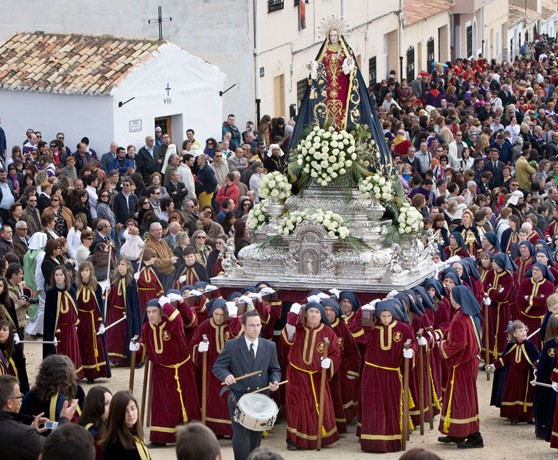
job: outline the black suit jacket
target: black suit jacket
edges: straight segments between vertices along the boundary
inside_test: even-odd
[[[492,178],[489,184],[490,189],[502,186],[504,181],[503,175],[504,163],[498,160],[496,166],[493,165],[492,161],[487,159],[485,162],[485,166],[483,171],[488,171],[492,173]]]
[[[267,386],[273,382],[279,382],[281,379],[281,370],[278,361],[276,347],[275,343],[260,337],[257,351],[254,363],[253,363],[246,343],[245,336],[226,341],[223,349],[213,366],[212,371],[217,378],[222,382],[230,373],[236,377],[258,370],[262,371],[259,377],[258,375],[240,381],[230,387],[232,391],[237,398],[241,397],[242,395]],[[269,394],[269,390],[265,393]]]
[[[122,192],[118,192],[115,196],[113,200],[113,209],[115,216],[116,222],[125,225],[126,221],[131,218],[134,218],[134,214],[137,210],[139,199],[135,194],[131,194],[127,203],[126,198]]]
[[[150,184],[149,178],[152,173],[160,170],[160,167],[157,162],[159,158],[159,153],[158,149],[154,148],[152,157],[145,147],[144,145],[138,152],[136,159],[136,163],[137,171],[142,175],[145,184]]]
[[[178,210],[181,209],[182,200],[187,196],[188,192],[186,188],[184,183],[179,181],[175,186],[172,182],[169,182],[166,188],[169,195],[173,201],[176,209]]]

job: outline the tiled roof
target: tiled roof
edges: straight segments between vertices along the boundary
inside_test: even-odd
[[[445,11],[450,10],[453,5],[453,0],[406,0],[403,7],[404,17],[406,25],[410,25],[433,16],[435,16]]]
[[[101,36],[74,34],[58,34],[39,32],[17,33],[9,37],[0,47],[0,89],[34,91],[50,93],[99,95],[108,93],[124,79],[131,70],[154,56],[162,42],[144,39],[130,39],[105,35]]]

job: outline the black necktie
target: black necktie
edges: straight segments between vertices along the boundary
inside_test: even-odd
[[[252,342],[250,345],[250,355],[253,363],[255,360],[255,354],[254,345]]]

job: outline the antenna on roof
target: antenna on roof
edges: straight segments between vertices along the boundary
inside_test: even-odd
[[[172,22],[172,17],[164,18],[163,19],[162,12],[162,6],[158,6],[158,18],[156,19],[149,19],[148,22],[150,24],[157,22],[159,26],[159,40],[162,41],[163,39],[163,27],[162,23],[168,21],[168,22]]]

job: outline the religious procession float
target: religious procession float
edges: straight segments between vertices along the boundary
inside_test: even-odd
[[[231,287],[242,287],[264,279],[277,289],[306,290],[340,287],[358,292],[382,293],[413,287],[434,272],[431,250],[423,244],[427,237],[423,231],[422,217],[418,210],[406,202],[403,188],[393,169],[390,155],[378,117],[351,49],[346,42],[345,28],[342,20],[332,17],[324,20],[322,27],[325,39],[315,61],[311,63],[308,84],[292,139],[286,174],[275,172],[266,175],[259,189],[260,202],[250,212],[247,223],[253,234],[253,243],[241,250],[236,260],[232,243],[226,249],[226,257],[223,263],[224,274],[211,280],[213,284]]]

